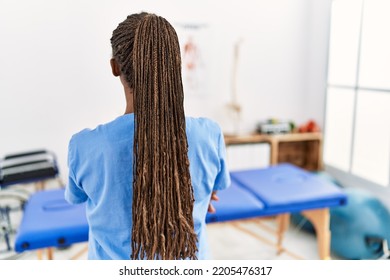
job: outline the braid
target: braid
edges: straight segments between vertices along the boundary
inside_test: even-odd
[[[130,16],[114,30],[112,41],[114,58],[118,60],[122,73],[126,78],[134,94],[135,125],[134,148],[133,212],[132,245],[132,259],[196,259],[197,243],[192,214],[194,198],[189,169],[188,148],[185,126],[185,119],[183,102],[184,98],[181,74],[180,48],[175,30],[164,18],[149,14],[142,13],[137,15]]]

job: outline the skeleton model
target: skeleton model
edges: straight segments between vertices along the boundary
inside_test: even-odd
[[[232,73],[231,96],[231,100],[228,104],[227,102],[227,107],[230,119],[232,120],[233,126],[233,130],[234,134],[239,134],[239,132],[240,128],[239,128],[241,117],[242,108],[240,104],[238,103],[237,86],[237,75],[239,56],[239,50],[243,40],[241,37],[235,44],[234,47],[234,51],[233,64]]]

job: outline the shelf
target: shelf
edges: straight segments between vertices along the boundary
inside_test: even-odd
[[[261,134],[239,135],[225,135],[224,138],[226,146],[233,145],[240,145],[260,143],[267,143],[271,146],[270,161],[271,165],[286,162],[291,163],[307,170],[313,171],[322,170],[322,133],[292,133],[290,134],[279,134],[273,135]]]

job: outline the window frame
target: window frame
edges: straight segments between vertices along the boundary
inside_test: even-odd
[[[360,86],[359,87],[361,53],[362,45],[362,40],[365,0],[361,0],[361,6],[359,26],[358,45],[355,83],[353,86],[338,84],[333,84],[329,83],[329,69],[331,50],[330,48],[331,44],[331,33],[332,19],[334,11],[334,5],[337,0],[333,0],[331,12],[328,36],[327,64],[326,79],[324,121],[324,133],[326,133],[328,124],[326,124],[328,108],[328,93],[329,89],[347,89],[353,91],[355,95],[353,103],[352,137],[351,140],[350,151],[349,166],[347,171],[344,171],[338,168],[328,164],[324,161],[325,170],[331,174],[344,185],[349,186],[354,186],[374,191],[387,196],[390,189],[390,169],[388,175],[387,185],[382,185],[369,180],[365,178],[352,173],[356,130],[357,110],[359,96],[362,91],[370,91],[390,94],[390,89],[376,88]],[[388,160],[390,164],[390,152]],[[325,150],[326,145],[323,146]]]

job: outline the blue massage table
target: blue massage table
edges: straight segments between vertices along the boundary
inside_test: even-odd
[[[53,190],[39,191],[32,195],[26,204],[23,217],[15,239],[15,251],[19,253],[28,250],[38,250],[38,258],[42,259],[42,253],[39,249],[48,248],[48,259],[53,259],[53,254],[52,247],[65,247],[78,242],[84,242],[88,240],[88,224],[85,213],[85,204],[71,205],[64,200],[64,189]]]
[[[14,234],[15,230],[11,221],[12,214],[10,213],[22,210],[24,204],[28,199],[31,192],[24,188],[12,187],[15,185],[31,183],[35,183],[35,190],[43,190],[47,181],[49,180],[55,179],[62,185],[56,160],[54,153],[44,150],[35,150],[26,152],[14,154],[9,154],[0,159],[0,198],[1,202],[0,209],[0,222],[3,226],[0,227],[0,243],[2,239],[6,242],[7,251],[11,252],[13,251],[9,241]],[[17,201],[18,207],[9,205],[15,205]]]
[[[220,201],[213,203],[217,213],[209,213],[206,218],[206,223],[224,222],[268,216],[277,216],[279,221],[277,248],[281,253],[283,235],[288,228],[290,212],[300,212],[311,221],[316,230],[320,259],[330,259],[330,237],[329,224],[330,220],[329,207],[344,205],[346,201],[346,195],[335,185],[322,179],[315,175],[289,164],[281,164],[268,168],[231,172],[232,183],[229,189],[219,192]],[[17,252],[65,245],[88,240],[88,226],[86,218],[84,205],[68,205],[63,197],[64,190],[56,190],[39,192],[32,196],[26,206],[24,215],[16,238],[15,247]],[[52,258],[52,254],[49,250],[48,259]]]
[[[215,213],[207,215],[206,220],[208,223],[230,221],[238,219],[253,218],[268,216],[277,216],[278,226],[278,235],[277,246],[279,254],[283,249],[282,244],[283,236],[288,227],[291,212],[301,212],[314,226],[317,236],[319,254],[321,259],[330,259],[330,233],[329,229],[330,219],[329,208],[337,206],[345,205],[347,201],[347,196],[341,189],[332,183],[323,179],[316,175],[301,169],[291,164],[280,164],[268,168],[231,172],[232,185],[230,189],[219,193],[220,201],[213,204],[216,209]]]

